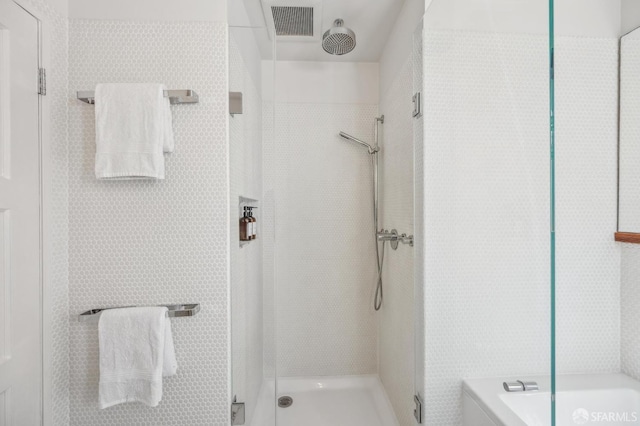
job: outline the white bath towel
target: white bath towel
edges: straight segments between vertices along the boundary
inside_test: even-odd
[[[171,112],[168,98],[164,97],[165,86],[161,84],[144,83],[142,84],[97,84],[95,92],[96,152],[95,165],[95,174],[98,179],[114,179],[147,178],[164,179],[165,170],[163,152],[173,152],[174,146]]]
[[[136,307],[134,308],[108,309],[102,313],[99,322],[100,375],[99,392],[99,404],[101,409],[125,402],[141,402],[152,407],[157,406],[162,397],[162,377],[176,374],[177,366],[169,318],[166,317],[167,307]]]

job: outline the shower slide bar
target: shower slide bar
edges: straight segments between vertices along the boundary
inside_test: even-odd
[[[182,104],[197,103],[199,102],[199,98],[198,94],[194,91],[190,89],[183,90],[164,90],[164,97],[168,97],[171,104]],[[77,91],[77,99],[81,101],[92,105],[95,104],[95,91]]]
[[[200,304],[177,304],[175,305],[160,305],[168,308],[167,317],[188,317],[196,315],[200,310]],[[111,308],[91,309],[80,314],[78,317],[78,322],[97,322],[102,312],[108,309],[115,309],[116,307]],[[125,308],[134,307],[136,306],[128,306],[124,307],[118,307],[121,308]]]

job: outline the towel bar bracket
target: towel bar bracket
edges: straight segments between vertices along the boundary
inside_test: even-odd
[[[169,317],[187,317],[196,315],[200,310],[200,304],[177,304],[175,305],[160,305],[168,308],[167,315]],[[111,308],[93,309],[81,313],[78,317],[78,321],[81,322],[98,321],[99,318],[102,312],[108,309],[115,309],[115,307]],[[127,306],[122,308],[135,307],[133,306]]]

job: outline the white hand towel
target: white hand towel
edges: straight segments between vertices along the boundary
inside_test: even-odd
[[[166,317],[167,307],[141,307],[135,308],[108,309],[101,314],[99,326],[100,367],[99,404],[101,409],[125,402],[141,402],[152,407],[157,406],[162,397],[162,377],[175,374],[177,368],[169,319]]]
[[[174,345],[171,328],[171,321],[167,316],[165,319],[165,341],[164,348],[163,371],[163,376],[167,377],[175,375],[177,371],[177,362],[175,354],[175,350]]]
[[[95,92],[96,150],[95,173],[98,179],[154,178],[164,180],[164,159],[163,152],[172,152],[174,148],[173,134],[169,99],[164,97],[165,86],[161,84],[142,83],[144,84],[97,84]]]

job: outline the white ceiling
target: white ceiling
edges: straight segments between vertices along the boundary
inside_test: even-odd
[[[346,27],[351,28],[356,34],[357,46],[351,53],[340,56],[328,55],[321,47],[321,36],[312,41],[296,42],[277,40],[277,60],[292,61],[378,62],[404,1],[405,0],[229,0],[229,17],[231,26],[272,27],[272,22],[265,22],[265,17],[271,21],[271,14],[263,14],[263,1],[267,4],[267,11],[272,4],[279,6],[307,6],[319,3],[321,14],[320,34],[329,29],[336,18],[343,18]],[[272,48],[268,30],[255,32],[262,55],[264,59],[271,58]]]

